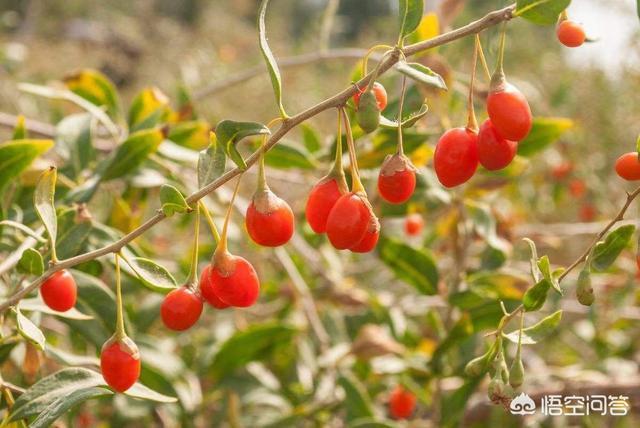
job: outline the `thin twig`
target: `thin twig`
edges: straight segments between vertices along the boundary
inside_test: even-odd
[[[115,242],[102,248],[61,261],[50,267],[45,273],[11,296],[0,305],[0,314],[40,286],[44,280],[56,272],[105,255],[119,251],[126,245],[166,218],[165,214],[159,212],[135,229]],[[284,120],[280,127],[274,132],[263,146],[247,158],[245,162],[248,168],[254,165],[260,157],[262,152],[266,152],[271,148],[292,129],[301,123],[329,109],[343,106],[356,92],[358,87],[366,87],[374,76],[370,72],[354,85],[350,85],[339,93],[291,117]],[[405,47],[403,52],[404,56],[409,56],[453,41],[479,32],[498,23],[511,19],[515,4],[490,13],[478,20],[459,28],[430,39]],[[189,196],[186,200],[190,206],[243,172],[240,168],[234,168]],[[378,68],[377,75],[385,72],[395,65],[401,56],[401,52],[397,50],[385,58]]]

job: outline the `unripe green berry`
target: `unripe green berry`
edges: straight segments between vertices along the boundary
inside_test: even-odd
[[[521,359],[519,353],[518,354],[512,364],[511,368],[509,372],[509,383],[513,388],[517,388],[521,386],[524,381],[524,367]]]
[[[591,283],[590,273],[588,269],[583,269],[578,278],[576,290],[577,299],[582,305],[589,306],[594,302],[595,298],[593,290]]]
[[[366,91],[361,95],[356,115],[357,122],[364,132],[369,133],[373,132],[378,128],[380,121],[380,112],[375,94],[371,91]]]

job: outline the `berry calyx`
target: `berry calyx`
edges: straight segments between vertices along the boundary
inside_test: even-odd
[[[365,194],[359,192],[357,193],[351,192],[340,197],[331,211],[327,220],[327,227],[326,232],[330,242],[337,249],[348,249],[354,247],[364,238],[365,234],[369,228],[371,216],[371,209]]]
[[[314,232],[319,234],[326,232],[328,216],[331,210],[340,197],[348,191],[344,177],[335,177],[328,175],[320,180],[312,189],[309,195],[306,206],[305,213],[307,221]]]
[[[424,225],[424,221],[421,215],[417,213],[415,213],[406,217],[404,224],[404,229],[407,235],[412,236],[416,236],[420,235],[423,229]]]
[[[118,392],[124,392],[130,388],[137,380],[140,374],[140,354],[137,346],[130,338],[126,336],[119,338],[115,335],[105,343],[102,348],[100,360],[101,371],[104,379],[111,388]]]
[[[161,305],[160,311],[162,320],[165,326],[170,329],[176,331],[182,331],[187,329],[194,325],[198,320],[203,310],[203,302],[199,295],[187,286],[184,286],[173,290],[166,295]]]
[[[228,305],[236,307],[248,307],[254,304],[258,298],[260,286],[258,277],[252,265],[246,259],[231,254],[225,250],[221,252],[217,251],[214,255],[213,265],[210,271],[210,278],[213,293],[221,300]]]
[[[629,152],[622,155],[616,160],[615,166],[615,170],[618,175],[622,178],[628,181],[633,181],[640,180],[640,160],[638,156],[638,153],[634,151],[635,152]]]
[[[200,277],[199,287],[201,296],[212,306],[217,309],[224,309],[229,307],[230,305],[224,302],[214,293],[213,289],[213,285],[211,281],[211,264],[208,264],[203,270]]]
[[[410,199],[415,189],[416,183],[416,170],[408,158],[404,155],[398,153],[387,156],[381,168],[378,178],[378,190],[381,197],[388,202],[394,204],[400,204],[405,202]]]
[[[532,127],[532,114],[528,102],[522,93],[513,85],[504,81],[500,84],[494,86],[492,80],[492,87],[487,98],[487,111],[494,127],[503,138],[513,141],[521,141],[528,135]]]
[[[378,241],[380,232],[380,224],[378,218],[371,211],[370,216],[369,225],[363,237],[358,244],[350,248],[350,251],[357,253],[366,253],[372,251],[375,247]]]
[[[77,287],[74,279],[70,272],[66,270],[55,272],[55,273],[45,280],[41,286],[40,290],[43,300],[48,307],[59,312],[64,312],[70,309],[75,305],[77,297]]]
[[[254,195],[251,203],[247,209],[245,223],[249,234],[252,240],[260,245],[271,247],[276,247],[284,244],[289,241],[293,234],[294,230],[294,217],[291,209],[285,201],[274,194],[270,189],[267,188],[262,190],[258,190]]]
[[[488,170],[493,171],[502,169],[509,165],[516,155],[518,143],[504,138],[500,135],[490,119],[487,119],[482,125],[478,134],[478,156],[480,164]]]
[[[450,188],[457,186],[466,182],[472,177],[477,169],[478,163],[478,137],[476,133],[466,128],[459,127],[448,130],[441,136],[436,146],[434,157],[434,168],[439,180],[445,187]]]
[[[579,24],[573,21],[567,19],[560,22],[556,29],[556,34],[559,41],[564,45],[572,48],[581,46],[586,40],[586,35],[583,27]]]
[[[417,400],[415,395],[411,392],[405,389],[402,385],[398,385],[391,393],[389,400],[389,412],[394,419],[409,419],[415,410]]]

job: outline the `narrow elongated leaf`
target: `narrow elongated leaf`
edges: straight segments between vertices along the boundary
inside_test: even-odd
[[[93,228],[93,219],[89,216],[84,216],[78,212],[78,208],[66,208],[68,209],[58,210],[58,234],[56,248],[59,258],[63,259],[75,256],[85,250],[89,236]]]
[[[125,260],[132,271],[142,282],[145,286],[153,291],[163,293],[167,293],[176,288],[177,284],[176,280],[167,269],[149,259],[138,257],[127,257]],[[126,267],[123,265],[123,270],[127,271]]]
[[[48,427],[70,409],[80,403],[92,398],[96,398],[101,396],[108,395],[105,388],[101,387],[90,387],[81,389],[68,391],[64,396],[59,396],[48,405],[29,426],[32,428],[43,428]]]
[[[401,426],[396,423],[391,421],[385,420],[380,420],[373,418],[365,417],[367,418],[360,418],[351,422],[348,426],[348,428],[398,428]]]
[[[197,163],[198,157],[198,153],[194,150],[184,147],[173,142],[171,140],[165,139],[159,147],[158,150],[158,154],[171,161],[177,163],[182,163],[190,165]]]
[[[132,134],[121,144],[117,148],[114,156],[112,157],[103,174],[103,180],[111,180],[120,177],[135,170],[150,155],[156,151],[158,147],[164,139],[163,132],[159,129],[147,129]]]
[[[541,308],[544,304],[546,300],[548,292],[551,287],[551,283],[546,279],[543,279],[527,290],[523,298],[523,305],[526,312],[535,311]]]
[[[620,227],[614,231],[609,233],[603,242],[599,242],[594,249],[592,258],[591,259],[591,266],[600,272],[610,267],[627,245],[635,230],[635,225],[626,225]]]
[[[412,33],[417,29],[421,21],[424,9],[423,0],[399,0],[399,10],[400,32],[400,37],[403,38]]]
[[[228,120],[223,120],[217,124],[215,132],[218,144],[224,148],[226,154],[242,169],[246,169],[246,163],[236,148],[236,143],[246,137],[256,135],[270,135],[270,129],[261,123],[251,122],[239,122]]]
[[[182,146],[196,150],[200,150],[206,147],[208,143],[209,131],[211,127],[207,121],[197,120],[193,121],[182,122],[172,126],[168,135],[168,139]]]
[[[423,104],[419,111],[411,113],[410,115],[402,120],[402,128],[405,129],[414,125],[419,120],[425,116],[428,112],[428,108],[427,104]],[[393,129],[398,129],[398,121],[394,120],[387,119],[385,116],[381,115],[380,120],[380,126],[384,128]]]
[[[563,295],[563,291],[560,287],[559,282],[556,275],[554,275],[551,269],[549,258],[545,255],[538,260],[537,265],[544,278],[548,280],[552,287],[561,295]]]
[[[179,190],[172,186],[167,184],[161,185],[160,193],[161,209],[164,214],[168,216],[171,216],[176,213],[183,213],[191,210],[184,197]]]
[[[361,383],[355,376],[345,373],[338,378],[338,384],[344,389],[345,393],[346,422],[353,421],[359,418],[368,417],[372,417],[374,414],[372,401],[363,385]]]
[[[33,161],[53,147],[54,143],[52,140],[13,140],[0,144],[0,191],[12,180],[28,167]]]
[[[57,178],[57,172],[55,167],[51,166],[49,169],[43,172],[36,186],[34,194],[34,206],[37,213],[42,222],[49,237],[52,249],[56,247],[57,229],[57,220],[54,202],[56,180]]]
[[[223,376],[232,374],[236,369],[245,365],[249,362],[266,358],[278,347],[286,346],[292,339],[296,332],[295,328],[286,325],[269,323],[267,324],[251,325],[247,330],[237,332],[223,343],[216,353],[212,361],[211,368],[212,374],[218,378]]]
[[[404,61],[400,61],[396,64],[395,68],[401,73],[412,79],[424,84],[444,90],[448,89],[444,80],[440,75],[429,68],[419,63],[408,63]]]
[[[44,271],[44,264],[42,256],[38,251],[32,248],[27,248],[23,253],[17,265],[18,272],[37,276],[41,275]]]
[[[78,177],[84,169],[88,167],[89,162],[95,157],[95,151],[92,142],[92,126],[94,119],[92,115],[88,113],[81,113],[68,116],[61,120],[56,127],[56,138],[57,148],[66,159],[68,159],[69,168],[72,172],[72,177]]]
[[[224,149],[221,144],[218,143],[215,133],[210,132],[210,144],[208,148],[200,152],[197,165],[198,179],[198,185],[201,189],[221,176],[224,172],[226,164],[226,155]]]
[[[112,117],[116,117],[119,111],[119,101],[117,92],[114,84],[102,73],[96,70],[90,69],[85,69],[64,78],[64,83],[72,92],[97,106],[105,107],[107,111]]]
[[[317,131],[304,121],[300,126],[302,132],[303,140],[304,144],[306,148],[310,153],[314,153],[321,149],[322,145],[320,136],[319,136]]]
[[[25,123],[25,118],[22,114],[17,117],[16,126],[15,124],[12,140],[17,140],[26,139],[27,137],[27,131]]]
[[[46,239],[42,238],[41,234],[32,229],[27,226],[12,220],[4,220],[0,222],[0,231],[2,231],[2,227],[9,227],[14,228],[20,231],[29,236],[37,241],[43,243],[47,243]]]
[[[140,383],[135,383],[130,389],[125,392],[125,395],[135,398],[143,399],[160,403],[172,403],[177,402],[177,398],[168,396],[157,392],[151,389]]]
[[[277,105],[279,109],[281,117],[286,118],[288,117],[282,103],[282,88],[280,72],[273,54],[268,44],[266,33],[265,21],[266,11],[269,1],[270,0],[262,0],[259,11],[258,16],[259,43],[261,52],[266,62],[275,96]]]
[[[298,147],[286,141],[281,141],[279,144],[271,148],[265,155],[265,164],[280,169],[296,168],[309,170],[317,168],[314,158],[303,148]]]
[[[46,341],[44,335],[40,329],[28,318],[22,314],[19,308],[16,308],[15,313],[16,311],[17,328],[18,332],[27,340],[38,347],[39,349],[44,350]]]
[[[513,15],[522,17],[538,25],[552,25],[556,23],[561,12],[569,6],[571,0],[518,0],[516,3],[516,9]]]
[[[550,335],[558,326],[561,320],[562,314],[562,310],[559,310],[537,322],[537,323],[522,330],[522,344],[534,344],[538,342],[542,339]],[[512,342],[517,344],[519,339],[519,330],[517,330],[507,334],[503,334],[503,336]]]
[[[63,318],[78,320],[89,320],[94,318],[92,316],[82,313],[74,307],[64,312],[56,311],[50,308],[39,298],[33,298],[31,299],[24,299],[20,301],[19,308],[25,312],[38,312],[46,314],[53,315]]]
[[[562,134],[573,127],[574,123],[571,119],[563,118],[551,118],[537,117],[533,119],[532,129],[526,138],[518,143],[518,155],[528,157],[530,157],[544,149],[558,140]]]
[[[139,130],[152,128],[157,126],[160,122],[164,120],[170,112],[168,97],[156,87],[150,87],[142,90],[133,100],[129,111],[128,118],[129,127],[132,132]]]
[[[417,249],[391,238],[382,237],[378,246],[379,255],[382,260],[395,274],[400,279],[411,285],[423,294],[432,295],[437,293],[438,274],[436,266],[431,254],[424,249]]]
[[[530,264],[531,274],[535,282],[539,282],[542,278],[542,273],[541,273],[537,263],[538,259],[536,245],[531,239],[527,238],[523,238],[524,241],[528,243],[531,253]]]

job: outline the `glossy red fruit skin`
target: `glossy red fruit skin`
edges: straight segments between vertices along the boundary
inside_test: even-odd
[[[40,288],[41,295],[46,305],[52,309],[60,312],[64,312],[70,309],[75,305],[77,297],[77,287],[74,279],[70,272],[66,270],[62,270],[55,273],[44,281]]]
[[[210,280],[212,284],[213,293],[221,300],[228,305],[236,307],[248,307],[254,304],[258,298],[260,286],[258,276],[252,265],[244,258],[227,253],[222,259],[218,259],[210,271]]]
[[[439,180],[445,187],[450,188],[460,185],[469,180],[474,174],[477,169],[479,160],[478,159],[477,134],[465,128],[452,128],[445,132],[439,140],[436,146],[434,157],[434,168]]]
[[[278,197],[269,190],[265,190],[255,195],[246,212],[245,224],[248,232],[252,240],[259,245],[270,247],[276,247],[287,243],[293,235],[294,231],[294,215],[289,205],[282,199]]]
[[[309,195],[306,205],[305,214],[307,221],[314,232],[320,234],[326,232],[327,220],[332,208],[338,200],[344,194],[341,192],[336,178],[330,177],[325,177],[313,187]]]
[[[622,178],[628,181],[633,181],[640,180],[640,160],[638,156],[637,152],[629,152],[620,156],[616,161],[615,166],[615,170],[618,175]]]
[[[230,306],[217,297],[213,290],[213,285],[211,281],[211,276],[210,272],[213,265],[209,264],[203,270],[200,277],[199,284],[200,293],[203,298],[212,306],[217,309],[224,309]]]
[[[572,48],[581,46],[586,40],[586,35],[583,27],[579,24],[573,21],[568,20],[564,20],[558,24],[556,31],[557,37],[560,42],[564,45]]]
[[[359,243],[354,246],[350,248],[350,251],[357,253],[367,253],[373,250],[376,246],[379,239],[380,229],[380,224],[374,213],[370,213],[370,221],[369,226],[364,236]]]
[[[424,220],[420,214],[415,213],[408,216],[405,220],[404,229],[407,235],[412,236],[416,236],[420,235],[423,229],[424,225]]]
[[[102,349],[101,356],[101,371],[104,378],[108,385],[117,392],[124,392],[130,388],[138,379],[140,374],[140,356],[137,346],[128,337],[121,340],[112,339],[105,343]]]
[[[336,203],[330,213],[327,222],[327,235],[332,245],[337,249],[348,249],[357,245],[364,237],[369,227],[371,210],[369,207],[365,196],[357,193],[350,192],[342,196]]]
[[[389,401],[389,412],[394,419],[406,419],[410,418],[414,411],[416,406],[416,396],[399,385],[392,391]]]
[[[176,331],[183,331],[188,329],[194,325],[198,320],[203,310],[203,302],[198,294],[186,286],[184,286],[173,290],[165,296],[160,309],[161,317],[164,324],[167,328]]]
[[[515,156],[517,151],[518,143],[515,141],[508,140],[502,137],[494,126],[490,119],[486,119],[480,128],[478,136],[478,156],[480,164],[488,170],[493,171],[502,169],[509,165]]]
[[[415,169],[407,158],[397,154],[386,158],[380,171],[378,178],[378,191],[381,197],[386,201],[393,204],[402,204],[411,198],[416,186],[416,176]]]
[[[494,126],[502,137],[508,140],[515,141],[522,141],[529,133],[532,126],[532,114],[528,102],[522,93],[514,86],[505,82],[496,90],[491,90],[487,98],[487,108],[488,114]]]
[[[372,89],[376,98],[378,108],[381,112],[386,108],[387,104],[387,94],[386,90],[383,85],[378,82],[374,82],[373,88]],[[359,105],[359,101],[361,96],[364,91],[358,91],[353,97],[354,103],[357,109]]]

